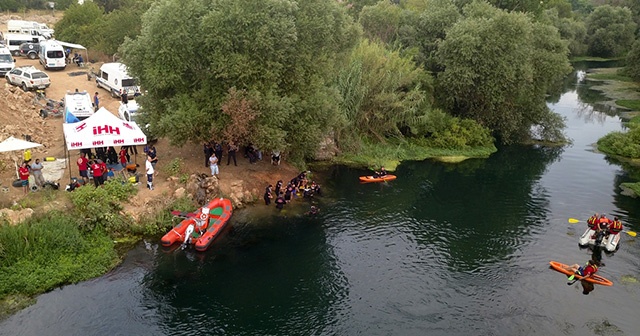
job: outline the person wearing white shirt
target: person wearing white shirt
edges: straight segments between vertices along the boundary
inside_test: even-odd
[[[148,189],[153,190],[153,184],[154,168],[152,164],[152,160],[151,156],[147,156],[147,161],[146,159],[145,165],[147,177],[147,185]]]

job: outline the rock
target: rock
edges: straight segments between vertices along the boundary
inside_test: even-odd
[[[318,148],[315,154],[315,159],[321,161],[330,160],[338,154],[339,150],[335,142],[333,132],[332,134],[327,135],[324,139],[320,141]]]
[[[24,209],[20,210],[13,210],[5,208],[0,210],[0,217],[4,217],[8,220],[10,224],[14,225],[19,223],[29,218],[33,215],[34,211],[33,209],[29,208]]]
[[[184,197],[186,192],[185,188],[181,187],[177,189],[176,189],[174,193],[174,197],[177,198],[179,198]]]

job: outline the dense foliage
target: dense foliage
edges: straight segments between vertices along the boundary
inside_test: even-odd
[[[612,57],[623,56],[631,47],[634,40],[634,36],[637,26],[633,20],[632,11],[626,7],[615,7],[606,5],[597,7],[587,18],[587,31],[588,51],[590,55],[602,57]]]
[[[63,284],[73,283],[103,274],[115,264],[117,257],[113,249],[113,241],[107,234],[100,230],[85,233],[81,228],[81,219],[75,216],[58,212],[52,212],[43,216],[31,218],[26,222],[19,225],[0,224],[0,284],[0,298],[13,294],[33,295]]]
[[[627,158],[637,159],[640,158],[640,125],[636,123],[630,123],[628,132],[614,132],[610,133],[597,141],[598,149],[606,154],[615,155]]]
[[[627,57],[627,61],[626,72],[631,78],[640,83],[640,38],[634,43],[632,48]]]
[[[465,18],[448,30],[446,39],[439,45],[438,56],[445,70],[438,75],[439,100],[450,111],[461,116],[474,119],[496,132],[503,142],[510,143],[530,138],[532,126],[538,126],[542,139],[557,141],[564,139],[561,132],[564,123],[546,107],[545,98],[548,88],[571,70],[567,58],[567,47],[553,27],[534,21],[525,14],[500,10],[485,3],[474,3],[465,7]]]

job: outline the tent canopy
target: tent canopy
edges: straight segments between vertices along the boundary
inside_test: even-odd
[[[83,46],[79,44],[77,44],[66,42],[56,40],[60,45],[66,47],[74,49],[85,50],[87,49]]]
[[[63,131],[68,151],[69,150],[102,147],[115,146],[120,146],[143,145],[147,143],[147,137],[138,126],[135,122],[127,122],[117,117],[103,107],[90,117],[82,121],[63,124]]]
[[[23,150],[43,146],[40,144],[23,140],[15,138],[12,136],[0,143],[0,152],[5,152]]]

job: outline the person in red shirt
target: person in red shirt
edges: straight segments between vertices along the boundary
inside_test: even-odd
[[[103,173],[102,168],[98,160],[92,160],[90,166],[93,174],[93,178],[95,186],[97,187],[101,185],[102,183],[102,179]]]
[[[592,259],[591,258],[586,265],[582,267],[577,264],[570,266],[570,269],[576,274],[569,277],[570,281],[574,279],[576,275],[578,276],[578,280],[582,280],[583,279],[591,276],[597,272],[599,264],[598,262]]]
[[[85,185],[87,183],[89,179],[88,170],[89,166],[89,162],[87,158],[85,153],[81,153],[79,159],[78,157],[77,164],[79,169],[79,173],[83,180]]]
[[[23,162],[18,170],[20,181],[21,179],[21,183],[25,195],[28,194],[29,186],[29,180],[28,182],[29,176],[29,170],[27,167],[27,163]]]
[[[623,227],[621,221],[617,218],[619,217],[614,217],[614,218],[613,222],[609,225],[609,232],[607,233],[615,235],[620,233],[622,231]]]
[[[127,147],[122,146],[120,151],[119,154],[119,161],[123,168],[125,168],[128,162],[127,158],[127,154],[128,150]]]
[[[597,230],[596,223],[598,222],[599,218],[598,219],[599,215],[600,214],[596,213],[588,219],[587,222],[588,227],[593,230]]]

